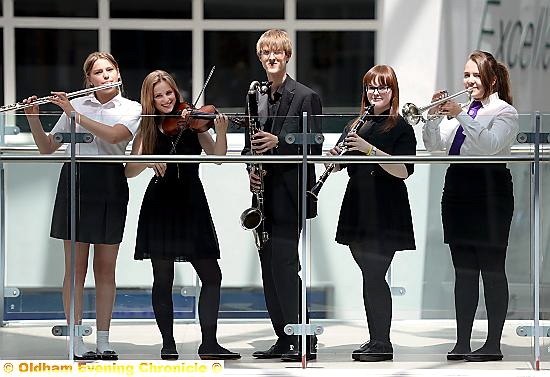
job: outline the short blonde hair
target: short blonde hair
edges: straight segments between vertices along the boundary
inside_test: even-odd
[[[264,47],[266,47],[272,50],[280,50],[284,51],[287,58],[290,58],[292,54],[292,44],[288,35],[285,31],[278,29],[270,29],[262,34],[258,41],[256,45],[256,52],[259,58],[260,57],[261,51]]]

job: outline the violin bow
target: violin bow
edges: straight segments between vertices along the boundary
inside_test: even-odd
[[[202,95],[211,78],[216,67],[214,64],[211,69],[203,86],[193,105],[194,109],[195,108],[198,101]],[[173,144],[170,154],[174,154],[175,152],[176,147],[183,132],[184,128],[182,127],[179,132],[177,136],[176,140]]]
[[[195,108],[198,101],[202,95],[209,82],[212,75],[216,67],[214,64],[211,69],[209,74],[202,88],[193,105]]]

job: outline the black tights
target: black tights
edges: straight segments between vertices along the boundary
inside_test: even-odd
[[[191,262],[202,283],[198,304],[199,320],[201,328],[202,342],[205,346],[217,345],[216,335],[218,314],[220,299],[220,289],[222,276],[220,268],[216,259],[204,259]],[[175,342],[173,334],[173,321],[174,317],[173,310],[172,291],[174,276],[174,262],[169,260],[155,259],[151,259],[154,280],[152,290],[152,303],[156,321],[162,336],[163,342],[163,346],[175,348]]]
[[[469,348],[473,323],[479,299],[479,278],[480,272],[482,277],[488,322],[488,331],[486,347],[500,349],[500,342],[508,306],[509,293],[505,269],[506,247],[479,247],[449,244],[455,272],[455,305],[457,328],[457,346]]]
[[[369,245],[364,243],[350,245],[350,249],[353,257],[361,270],[363,279],[363,295],[364,305],[366,313],[370,339],[383,342],[390,342],[390,330],[392,314],[392,301],[390,289],[385,277],[393,258],[394,252],[383,252],[376,250],[369,250]]]

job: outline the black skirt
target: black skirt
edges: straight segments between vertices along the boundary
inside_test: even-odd
[[[76,241],[85,243],[98,244],[118,244],[122,242],[126,217],[129,192],[127,180],[124,174],[124,165],[119,163],[77,163],[76,196]],[[52,220],[50,237],[66,240],[70,240],[70,163],[65,163],[62,168],[58,184]]]
[[[442,218],[445,243],[470,245],[503,247],[507,247],[514,206],[513,188],[512,179],[509,169],[503,164],[452,164],[447,170],[442,200]]]

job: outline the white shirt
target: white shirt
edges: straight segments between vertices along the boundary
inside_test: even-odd
[[[75,111],[89,118],[109,126],[120,124],[124,125],[131,133],[134,136],[139,126],[142,109],[140,103],[125,98],[118,94],[111,100],[103,104],[99,102],[93,93],[85,96],[76,98],[70,101],[73,106]],[[80,143],[76,145],[76,154],[89,155],[123,155],[130,140],[126,140],[117,144],[112,144],[105,141],[94,135],[94,140],[90,143]],[[58,132],[70,132],[70,120],[64,112],[50,133],[54,134]],[[77,123],[76,126],[76,133],[83,132],[89,133],[90,132]],[[68,145],[65,153],[70,155],[70,145]]]
[[[460,149],[460,155],[509,155],[511,146],[514,142],[519,129],[518,114],[516,109],[511,105],[500,99],[497,91],[481,101],[483,106],[478,111],[474,120],[464,110],[453,119],[445,119],[442,123],[443,117],[431,117],[423,127],[422,134],[425,147],[430,152],[444,150],[448,153],[459,125],[463,126],[466,137]]]

